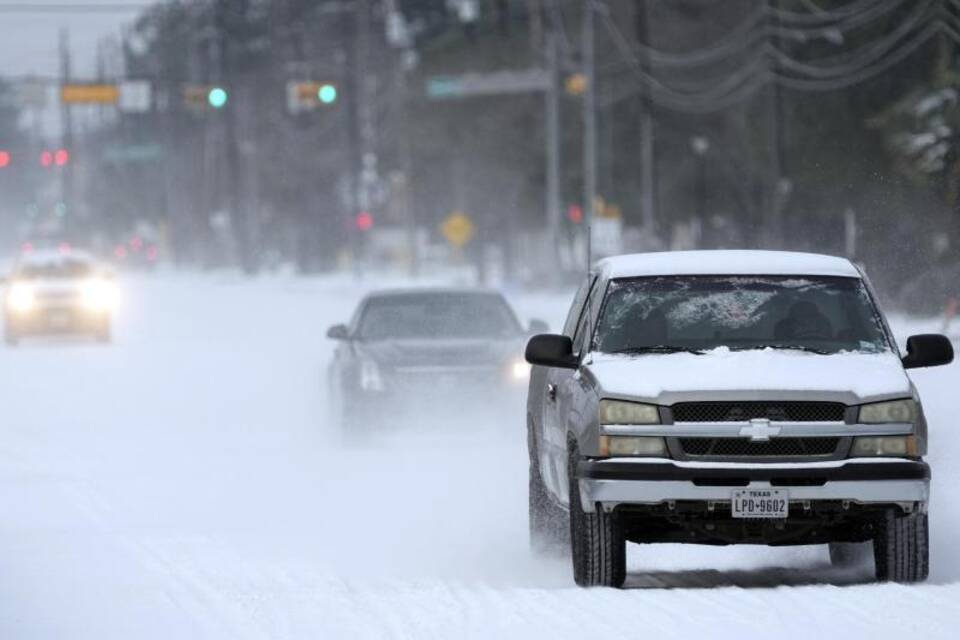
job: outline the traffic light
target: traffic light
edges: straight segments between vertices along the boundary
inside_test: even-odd
[[[8,151],[0,150],[0,169],[6,168],[10,165],[11,161],[11,155]]]
[[[70,157],[69,152],[65,149],[59,149],[54,152],[53,156],[54,162],[57,166],[64,166],[68,164]]]
[[[372,215],[366,211],[360,211],[355,218],[355,225],[357,230],[363,232],[369,231],[374,226],[374,220]]]
[[[335,102],[338,96],[338,92],[335,86],[331,84],[324,84],[319,87],[317,94],[321,103],[326,104],[331,104]]]
[[[215,86],[208,91],[207,98],[208,104],[215,109],[220,109],[226,106],[229,97],[227,92],[223,87]]]
[[[45,167],[49,167],[53,165],[54,160],[54,156],[52,152],[46,150],[41,153],[40,160],[41,166]]]

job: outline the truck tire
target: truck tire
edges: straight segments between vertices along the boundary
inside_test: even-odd
[[[921,582],[927,579],[929,571],[929,551],[928,516],[924,513],[899,514],[893,510],[889,510],[885,514],[873,543],[875,563],[875,573],[877,580],[901,583],[910,583]]]
[[[530,458],[529,469],[528,515],[530,547],[534,553],[546,555],[556,555],[563,551],[569,542],[569,527],[566,513],[551,497],[542,479],[533,428],[528,425],[528,442]]]
[[[621,524],[615,512],[608,513],[599,507],[592,513],[585,512],[582,507],[576,469],[579,454],[574,445],[570,452],[568,466],[568,475],[570,482],[570,526],[571,552],[575,584],[584,587],[601,586],[619,588],[623,585],[626,575],[626,542]]]

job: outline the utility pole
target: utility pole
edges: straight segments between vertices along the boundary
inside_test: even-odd
[[[73,163],[68,161],[64,166],[60,167],[60,195],[61,203],[66,206],[63,227],[68,237],[74,226],[73,222],[77,212],[74,198]],[[71,79],[72,69],[68,30],[64,27],[59,34],[59,47],[61,86],[68,84]],[[74,139],[72,113],[70,105],[61,99],[61,148],[67,150],[70,154],[74,152],[73,143]]]
[[[586,84],[583,100],[583,117],[584,135],[583,139],[584,207],[584,219],[587,236],[587,268],[592,267],[592,227],[595,214],[595,207],[597,192],[597,132],[595,54],[594,47],[594,15],[595,9],[593,0],[584,0],[582,22],[582,48],[583,68]]]
[[[546,128],[546,205],[548,238],[552,253],[552,261],[555,266],[560,264],[561,188],[561,153],[560,94],[559,39],[555,18],[550,21],[550,32],[547,38],[547,68],[549,75],[549,87],[545,94]]]
[[[779,64],[777,58],[771,54],[769,58],[770,86],[769,142],[767,201],[764,241],[767,248],[774,249],[783,247],[783,208],[785,198],[788,194],[789,187],[783,176],[784,155],[783,148],[783,105],[782,90],[777,79]],[[771,46],[778,49],[780,44],[779,32],[781,25],[779,14],[779,0],[767,0],[769,13],[772,17],[771,32]]]
[[[252,274],[257,271],[257,261],[252,248],[250,223],[246,200],[240,192],[241,186],[240,173],[242,168],[237,133],[237,87],[231,82],[236,76],[233,67],[234,61],[229,30],[229,10],[226,5],[228,0],[217,0],[217,43],[219,76],[232,93],[234,104],[227,104],[218,115],[222,116],[224,137],[223,142],[226,157],[225,166],[225,178],[231,223],[241,266],[245,273]]]
[[[641,109],[640,126],[640,172],[641,212],[644,232],[649,238],[655,234],[658,215],[657,208],[654,128],[653,124],[652,105],[648,89],[641,85],[640,102]],[[649,0],[638,0],[636,5],[637,17],[637,36],[642,45],[649,46]],[[644,72],[650,73],[649,58],[644,54],[641,58]]]

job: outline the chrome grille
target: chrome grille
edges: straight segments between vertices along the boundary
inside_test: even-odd
[[[695,403],[680,403],[673,405],[672,410],[674,422],[742,422],[754,419],[766,419],[772,422],[782,421],[801,422],[843,422],[846,406],[839,403],[807,402],[697,402]]]
[[[811,438],[775,438],[768,441],[757,442],[738,438],[678,438],[678,442],[684,455],[690,457],[760,458],[767,457],[799,458],[806,457],[828,457],[834,455],[840,442],[840,437],[813,437]]]

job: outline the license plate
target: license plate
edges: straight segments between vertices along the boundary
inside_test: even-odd
[[[733,492],[732,503],[732,517],[737,518],[769,518],[782,519],[788,517],[789,501],[788,491],[782,490],[762,490],[739,490]]]

